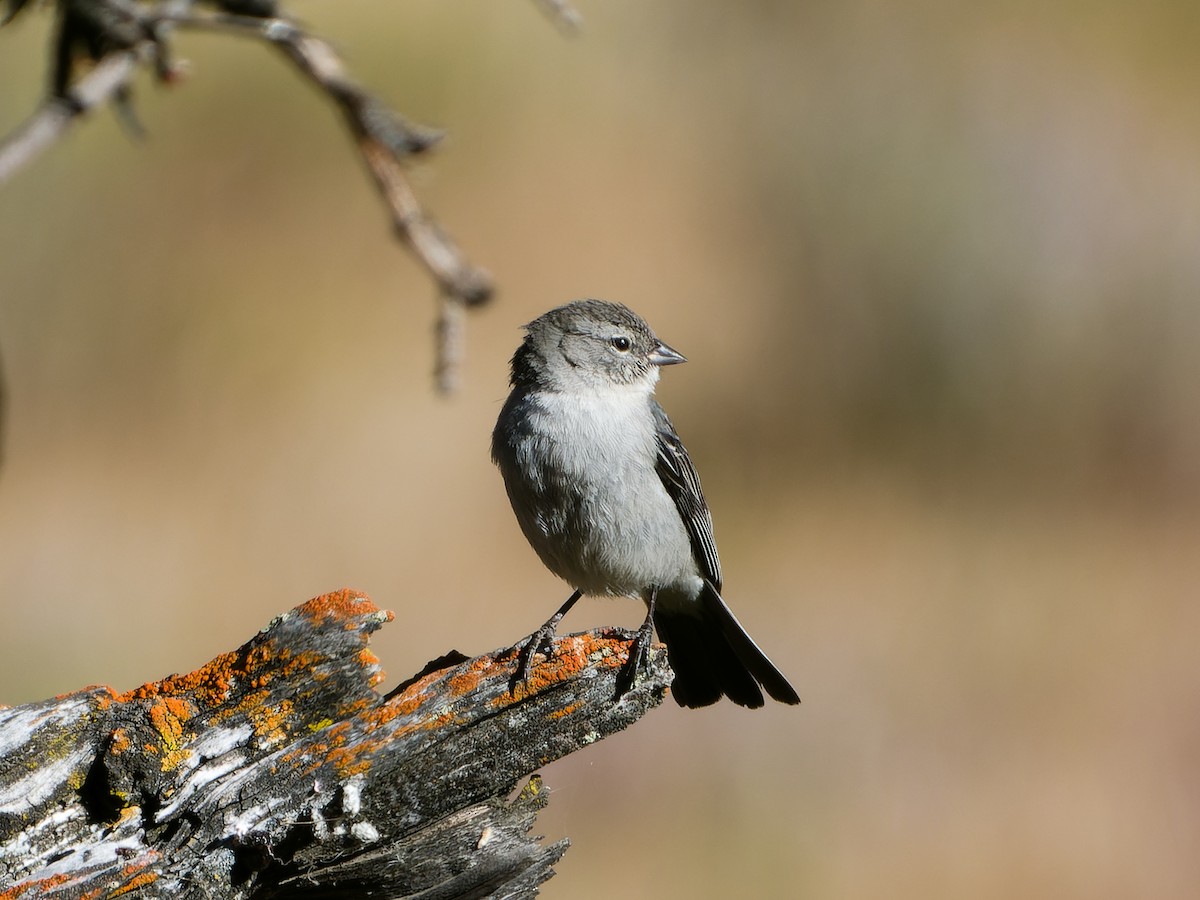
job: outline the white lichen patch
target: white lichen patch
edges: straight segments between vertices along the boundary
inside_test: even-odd
[[[362,843],[372,843],[380,840],[380,833],[376,827],[368,822],[356,822],[351,826],[350,831],[351,835]]]
[[[59,849],[67,849],[57,837],[61,829],[72,836],[68,839],[72,845],[77,839],[77,829],[63,829],[63,827],[76,820],[85,818],[85,812],[78,806],[57,810],[39,821],[23,829],[12,841],[0,848],[0,861],[7,859],[31,859],[53,854]]]
[[[510,711],[506,717],[505,726],[510,730],[515,730],[523,728],[528,723],[528,717],[524,712]]]
[[[328,822],[323,813],[323,810],[315,804],[311,807],[312,825],[314,837],[320,842],[328,840],[330,833]]]
[[[359,816],[361,809],[362,788],[365,780],[360,774],[350,778],[343,787],[342,798],[342,809],[347,816],[354,817]]]
[[[9,708],[0,710],[0,757],[6,756],[17,749],[27,745],[39,729],[50,727],[60,728],[64,725],[78,719],[90,711],[92,701],[88,695],[56,702],[51,705],[34,704]]]
[[[270,831],[269,825],[274,812],[278,808],[287,804],[290,798],[284,797],[275,797],[264,803],[258,804],[237,816],[227,819],[227,831],[237,837],[243,838],[255,831]]]
[[[246,743],[253,731],[252,725],[244,723],[235,727],[225,728],[210,727],[190,743],[190,748],[197,757],[207,760],[222,756],[232,750]]]
[[[228,774],[240,771],[245,763],[245,755],[241,752],[235,752],[249,740],[253,729],[246,723],[234,727],[211,729],[195,741],[191,748],[193,752],[176,773],[185,776],[174,792],[170,802],[156,812],[155,821],[162,822],[173,816],[197,793],[215,788]]]
[[[64,847],[61,855],[54,852],[54,848],[39,847],[38,854],[44,858],[49,855],[57,856],[53,862],[30,874],[28,881],[46,880],[62,875],[73,875],[84,869],[116,868],[127,864],[129,853],[139,857],[147,852],[140,833],[115,835],[106,840],[95,840],[103,831],[99,826],[89,826],[84,835],[73,833],[70,847]]]
[[[68,778],[85,768],[93,755],[94,749],[90,744],[73,748],[71,753],[59,759],[48,761],[23,776],[0,786],[0,813],[19,816],[29,812],[59,789]]]

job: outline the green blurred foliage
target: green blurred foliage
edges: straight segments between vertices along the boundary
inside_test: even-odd
[[[133,144],[107,113],[91,117],[0,192],[0,346],[9,386],[7,456],[0,474],[0,700],[15,703],[101,681],[123,688],[201,663],[309,595],[351,584],[399,614],[375,646],[396,681],[453,645],[467,653],[515,642],[560,604],[564,592],[522,542],[485,451],[520,323],[573,296],[627,301],[692,361],[666,374],[659,392],[704,474],[735,610],[802,692],[800,709],[661,711],[634,729],[546,772],[556,796],[540,825],[576,840],[545,896],[708,897],[1189,897],[1200,875],[1193,849],[1200,831],[1200,668],[1194,664],[1200,526],[1200,312],[1199,13],[1190,3],[749,2],[585,4],[583,37],[566,40],[528,4],[476,0],[334,5],[303,0],[292,8],[339,44],[357,75],[410,117],[449,130],[445,144],[412,173],[422,198],[501,289],[496,304],[472,317],[463,394],[446,403],[431,391],[433,287],[397,246],[331,108],[264,47],[209,35],[178,35],[192,78],[170,90],[139,80],[136,99],[149,139]],[[17,126],[41,96],[50,17],[35,9],[0,34],[0,134]],[[569,626],[641,620],[633,605],[590,602]]]

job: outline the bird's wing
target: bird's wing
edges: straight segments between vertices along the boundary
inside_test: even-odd
[[[656,469],[661,481],[675,505],[685,525],[701,575],[719,592],[722,586],[721,568],[715,544],[711,515],[702,491],[699,477],[687,451],[660,405],[652,398],[651,405],[655,420],[657,444]]]

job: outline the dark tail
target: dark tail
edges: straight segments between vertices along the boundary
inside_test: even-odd
[[[747,634],[712,585],[706,583],[695,610],[686,611],[654,609],[654,624],[662,641],[666,644],[670,663],[675,673],[671,691],[676,702],[685,707],[694,708],[709,705],[726,696],[739,705],[755,709],[764,705],[763,688],[776,701],[796,705],[801,701],[792,686]]]

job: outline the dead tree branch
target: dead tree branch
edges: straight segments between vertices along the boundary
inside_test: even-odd
[[[472,262],[419,202],[403,166],[409,157],[429,151],[440,139],[441,132],[408,121],[352,78],[330,42],[305,30],[271,0],[211,0],[205,10],[197,0],[161,0],[155,3],[126,0],[56,0],[58,23],[54,41],[51,88],[44,103],[28,120],[0,142],[0,186],[66,134],[72,123],[98,106],[112,103],[129,127],[138,130],[130,102],[132,80],[141,67],[151,63],[159,81],[178,81],[182,68],[171,61],[168,39],[173,28],[204,30],[247,37],[273,45],[341,111],[345,123],[388,213],[397,237],[432,276],[443,308],[438,315],[436,372],[439,387],[448,391],[455,385],[461,348],[462,310],[487,302],[493,291],[491,276]],[[575,27],[578,17],[565,3],[540,1],[564,28]],[[30,0],[8,0],[6,22],[22,12]],[[461,323],[459,328],[444,327],[450,321]],[[81,74],[84,61],[93,67]]]
[[[517,784],[543,765],[627,727],[662,700],[671,676],[662,650],[652,651],[649,672],[618,700],[615,692],[632,635],[608,630],[564,637],[527,683],[514,683],[517,653],[512,647],[471,659],[452,652],[385,696],[375,691],[384,676],[367,645],[370,634],[392,618],[358,593],[343,591],[313,600],[278,618],[249,642],[196,670],[121,693],[95,686],[39,703],[0,710],[0,899],[134,896],[145,898],[400,897],[530,897],[569,844],[566,840],[544,846],[528,834],[548,794],[536,775],[510,800]]]
[[[117,91],[129,83],[139,63],[139,53],[135,51],[122,51],[110,54],[99,62],[94,70],[72,87],[65,97],[52,96],[22,125],[0,142],[0,185],[6,182],[19,170],[55,143],[80,116],[112,100]]]

